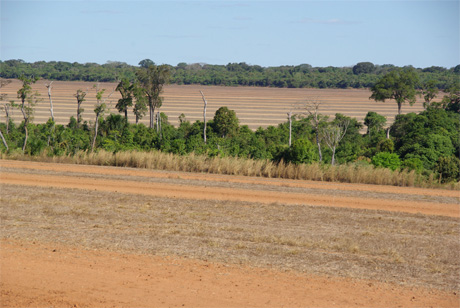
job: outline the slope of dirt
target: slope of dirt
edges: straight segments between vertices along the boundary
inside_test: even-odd
[[[458,191],[451,191],[368,185],[344,184],[226,176],[91,166],[40,163],[0,160],[0,229],[1,239],[0,259],[1,307],[176,307],[180,306],[211,307],[459,307],[460,232]]]
[[[59,245],[48,245],[26,242],[1,241],[1,307],[219,307],[398,307],[457,307],[459,298],[455,294],[432,290],[408,288],[376,282],[314,276],[303,276],[288,272],[232,266],[217,263],[173,258],[166,258],[85,250]]]

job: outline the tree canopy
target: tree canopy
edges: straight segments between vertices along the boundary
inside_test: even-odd
[[[198,63],[186,63],[182,62],[174,66],[165,64],[171,72],[170,82],[176,84],[193,84],[234,86],[238,85],[251,86],[304,88],[368,88],[374,86],[383,75],[400,68],[389,64],[377,65],[370,62],[360,62],[351,67],[316,67],[306,64],[272,67],[264,67],[257,65],[251,65],[244,62],[236,63],[229,63],[225,65],[217,65]],[[132,82],[136,77],[136,71],[140,68],[147,68],[151,65],[156,65],[151,59],[144,59],[136,66],[129,65],[123,62],[110,61],[104,64],[90,63],[83,64],[58,61],[47,62],[43,61],[28,63],[22,60],[12,60],[0,61],[0,77],[7,78],[17,78],[22,75],[35,76],[45,79],[71,81],[75,80],[99,82],[116,81],[126,78]],[[413,68],[419,76],[421,86],[431,79],[435,81],[435,87],[441,90],[445,89],[459,78],[460,66],[450,68],[435,67],[425,68]]]

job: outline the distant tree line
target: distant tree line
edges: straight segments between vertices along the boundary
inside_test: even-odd
[[[400,68],[393,65],[375,65],[370,62],[361,62],[351,67],[313,67],[308,64],[293,66],[265,67],[257,65],[251,65],[244,63],[230,63],[226,65],[214,65],[198,63],[191,64],[180,63],[175,66],[165,65],[170,73],[170,82],[174,84],[189,84],[239,86],[252,86],[292,88],[372,88],[380,78],[389,72]],[[18,78],[22,75],[37,77],[50,80],[75,81],[106,82],[121,80],[125,78],[131,81],[135,79],[138,67],[121,62],[111,61],[101,65],[96,63],[87,63],[83,64],[58,61],[28,63],[22,60],[0,61],[0,78]],[[428,83],[440,90],[448,89],[459,78],[460,72],[460,65],[448,69],[437,65],[426,68],[413,68],[418,75],[420,80],[419,88]],[[145,59],[140,62],[145,64],[152,60]]]
[[[410,67],[393,69],[382,75],[371,89],[371,98],[377,101],[395,100],[399,109],[402,104],[414,102],[416,95],[423,94],[425,111],[420,113],[398,114],[390,128],[386,124],[386,118],[372,111],[368,112],[363,123],[338,113],[332,118],[321,115],[321,101],[309,100],[295,108],[289,114],[287,122],[254,131],[245,125],[241,126],[235,112],[225,107],[219,108],[212,119],[200,121],[190,122],[183,113],[179,118],[181,124],[177,127],[171,125],[166,114],[154,111],[162,104],[161,92],[171,75],[170,66],[157,64],[147,59],[140,62],[132,81],[126,77],[118,81],[118,85],[108,94],[96,84],[96,103],[94,107],[95,122],[81,122],[81,105],[88,93],[82,90],[76,91],[76,117],[72,116],[68,125],[56,125],[53,119],[52,102],[52,83],[48,84],[51,118],[44,124],[33,124],[34,105],[42,99],[38,93],[33,91],[31,85],[38,80],[37,76],[18,76],[24,85],[17,91],[18,102],[0,93],[0,100],[7,101],[1,108],[5,115],[5,122],[0,123],[1,151],[8,153],[20,152],[31,155],[41,155],[45,150],[48,155],[73,155],[80,151],[95,151],[102,149],[110,152],[159,150],[163,152],[184,155],[192,153],[210,156],[228,156],[267,160],[279,163],[308,164],[316,162],[323,164],[342,164],[371,165],[395,170],[410,169],[431,179],[435,178],[442,182],[458,182],[460,178],[460,83],[458,79],[443,91],[441,100],[435,99],[440,93],[433,82],[425,82],[422,89],[415,89],[421,84],[417,70]],[[119,113],[107,115],[105,102],[116,90],[122,94],[116,107]],[[9,116],[11,108],[20,109],[24,120],[19,124],[14,123]],[[138,123],[137,119],[146,114],[148,109],[150,118],[149,127]],[[136,116],[136,124],[128,123],[128,111],[131,107]],[[6,85],[12,80],[0,79],[0,88]],[[359,134],[364,125],[367,129],[365,134]],[[371,69],[368,65],[360,69]]]

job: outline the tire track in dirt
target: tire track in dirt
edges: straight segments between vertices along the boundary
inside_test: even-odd
[[[411,213],[420,213],[428,215],[437,215],[453,217],[460,217],[460,204],[394,200],[388,199],[363,198],[323,195],[308,193],[280,192],[258,189],[252,189],[248,182],[248,189],[221,187],[213,187],[165,183],[153,183],[130,180],[97,179],[79,174],[66,176],[49,174],[43,175],[30,173],[26,175],[12,172],[1,172],[0,183],[33,186],[64,188],[72,188],[133,194],[139,194],[181,199],[243,201],[248,202],[294,204],[377,210],[395,211]],[[47,164],[46,166],[51,166],[54,171],[69,172],[76,169],[80,171],[85,168],[81,166],[53,164]],[[123,173],[126,169],[114,168],[107,168],[86,167],[93,169],[86,172],[96,174],[109,170],[112,175]],[[25,169],[34,169],[33,166],[45,166],[34,163],[26,162]],[[128,171],[132,175],[143,174],[132,169]],[[8,166],[8,162],[1,161],[0,167]],[[16,168],[20,168],[20,163],[12,163]],[[378,191],[381,186],[374,186],[374,190]],[[276,186],[283,182],[278,180]],[[181,176],[188,175],[181,172]],[[208,175],[200,175],[206,178]],[[336,188],[332,185],[331,190]]]

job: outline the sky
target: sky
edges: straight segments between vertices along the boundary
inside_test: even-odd
[[[460,64],[460,1],[426,0],[380,1],[376,0],[346,1],[258,1],[228,1],[224,0],[204,1],[193,0],[183,1],[162,1],[94,0],[90,1],[68,0],[33,0],[0,0],[1,17],[0,40],[0,60],[21,59],[27,62],[46,61],[89,62],[103,64],[113,60],[136,66],[142,59],[150,59],[158,64],[176,65],[181,62],[190,63],[224,64],[239,62],[266,67],[273,66],[309,64],[315,67],[335,66],[340,67],[352,66],[359,62],[371,62],[378,65],[391,64],[398,66],[410,65],[422,68],[433,66],[452,67]]]

